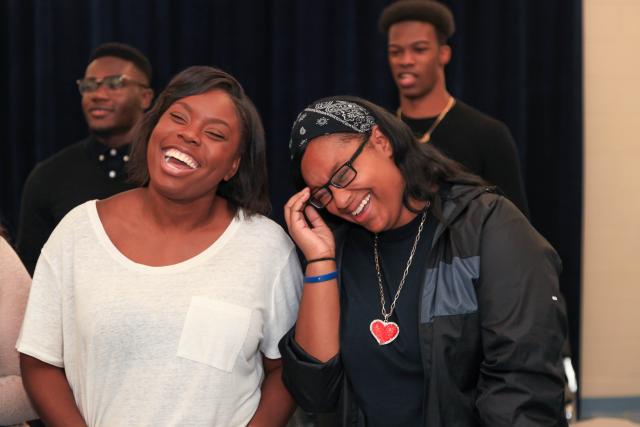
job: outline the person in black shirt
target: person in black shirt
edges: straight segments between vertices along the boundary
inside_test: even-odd
[[[151,69],[149,61],[139,50],[121,43],[106,43],[97,47],[91,55],[84,77],[77,81],[84,115],[90,131],[89,137],[66,148],[37,165],[28,177],[23,190],[17,240],[17,251],[30,274],[33,274],[40,251],[50,234],[63,216],[76,206],[91,199],[101,199],[132,188],[133,184],[127,182],[125,166],[129,159],[129,132],[150,105],[153,97],[153,91],[150,87]]]
[[[309,105],[298,116],[291,131],[290,148],[295,186],[300,190],[285,204],[284,215],[289,232],[306,261],[304,286],[296,325],[280,340],[284,382],[301,408],[310,413],[337,413],[337,424],[345,426],[477,426],[510,427],[518,425],[566,425],[563,412],[563,377],[561,351],[566,332],[566,311],[558,296],[559,257],[517,207],[479,177],[470,173],[429,144],[420,144],[405,123],[382,108],[360,98],[341,96],[321,99]]]
[[[449,63],[452,53],[447,40],[454,32],[454,20],[450,10],[442,4],[433,0],[401,0],[393,3],[384,9],[379,22],[380,30],[388,36],[388,58],[392,76],[398,88],[400,105],[396,113],[412,130],[420,142],[429,143],[441,150],[444,154],[462,164],[470,171],[498,187],[527,217],[528,209],[517,151],[513,138],[505,124],[475,109],[455,98],[447,91],[445,79],[445,66]]]

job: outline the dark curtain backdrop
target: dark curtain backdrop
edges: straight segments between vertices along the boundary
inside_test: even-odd
[[[1,26],[1,102],[0,210],[6,226],[15,236],[22,185],[34,164],[86,135],[75,80],[83,74],[89,52],[100,42],[115,40],[133,44],[147,54],[154,68],[153,86],[160,92],[172,75],[191,64],[217,65],[236,76],[256,103],[264,119],[268,137],[270,185],[275,220],[282,220],[282,206],[292,191],[289,183],[287,145],[290,125],[299,109],[318,97],[339,93],[360,95],[390,108],[396,108],[396,92],[386,64],[385,37],[377,32],[377,17],[389,0],[174,0],[0,0]],[[560,253],[564,263],[561,286],[568,303],[574,362],[578,362],[582,196],[582,36],[581,0],[449,0],[458,28],[452,40],[453,59],[447,70],[448,86],[453,95],[506,122],[514,134],[521,156],[532,222]]]

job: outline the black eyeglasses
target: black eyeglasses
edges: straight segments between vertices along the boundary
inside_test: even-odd
[[[355,179],[357,172],[353,166],[353,163],[362,151],[369,139],[368,134],[366,139],[361,143],[350,159],[341,166],[331,177],[328,183],[317,189],[311,193],[308,203],[318,209],[322,209],[326,207],[333,197],[330,187],[332,186],[336,188],[342,189],[346,187]]]
[[[91,78],[85,78],[76,80],[80,94],[83,94],[96,91],[103,84],[110,90],[117,90],[122,88],[129,84],[137,85],[144,88],[148,88],[148,85],[133,79],[126,75],[115,75],[111,76],[107,76],[101,79]]]

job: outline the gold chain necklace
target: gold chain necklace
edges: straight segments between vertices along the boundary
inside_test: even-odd
[[[426,143],[430,141],[431,134],[441,122],[454,105],[455,103],[455,97],[450,96],[448,101],[444,109],[440,113],[429,128],[418,140],[418,141],[422,143]],[[396,116],[401,119],[401,109],[399,106],[396,112]]]
[[[404,285],[410,267],[427,218],[428,209],[431,203],[427,203],[420,222],[417,234],[399,285],[388,312],[386,311],[380,263],[379,259],[378,238],[378,233],[374,234],[374,254],[375,264],[379,288],[381,304],[381,312],[383,319],[374,319],[370,324],[370,331],[379,345],[383,345],[388,344],[396,339],[399,334],[399,324],[388,321],[394,310],[401,291]]]

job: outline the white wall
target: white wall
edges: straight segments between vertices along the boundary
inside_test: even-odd
[[[582,366],[582,397],[599,397],[640,396],[640,0],[584,0],[584,143],[584,174],[583,304],[581,348]]]

